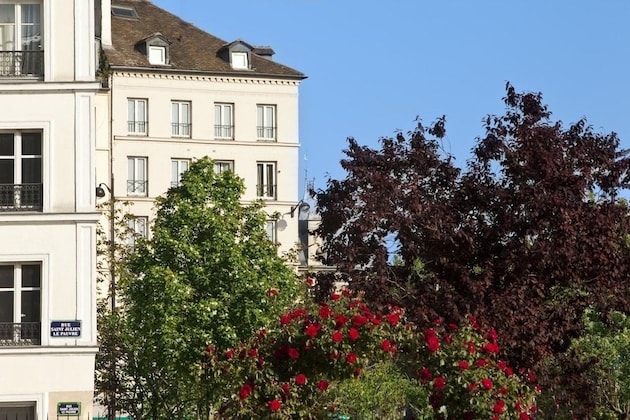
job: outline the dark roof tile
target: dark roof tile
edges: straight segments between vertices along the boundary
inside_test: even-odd
[[[140,40],[147,39],[147,34],[159,34],[171,43],[170,48],[170,62],[168,68],[173,70],[194,71],[213,73],[228,73],[232,74],[241,73],[268,75],[293,78],[306,78],[303,73],[256,54],[256,48],[251,55],[251,70],[234,70],[231,65],[218,55],[219,51],[229,43],[206,32],[145,0],[113,0],[112,6],[133,7],[136,11],[140,19],[134,20],[112,16],[112,38],[113,48],[104,49],[110,64],[113,68],[118,67],[164,68],[164,66],[154,66],[149,63],[146,56],[140,52],[136,46]]]

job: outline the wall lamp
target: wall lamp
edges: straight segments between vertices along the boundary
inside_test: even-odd
[[[100,183],[96,188],[95,195],[96,193],[96,197],[101,198],[105,197],[106,193],[105,190],[107,190],[110,194],[110,196],[112,192],[109,186],[108,185],[104,183]]]
[[[310,209],[310,205],[302,200],[300,200],[295,206],[291,207],[290,211],[290,215],[292,219],[293,218],[295,213],[295,211],[299,206],[299,211],[302,212],[308,212]]]

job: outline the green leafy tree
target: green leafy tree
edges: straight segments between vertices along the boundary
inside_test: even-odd
[[[157,215],[150,240],[138,242],[125,265],[129,276],[121,280],[126,338],[126,368],[134,388],[135,398],[126,409],[138,418],[207,418],[215,404],[222,377],[199,363],[205,347],[224,349],[243,340],[279,314],[280,309],[293,299],[296,285],[295,273],[278,255],[276,246],[268,239],[264,228],[267,217],[259,202],[244,206],[240,200],[244,189],[243,182],[231,172],[216,174],[212,160],[205,158],[193,163],[183,176],[180,187],[172,188],[157,202]]]

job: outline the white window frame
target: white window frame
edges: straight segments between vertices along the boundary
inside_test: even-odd
[[[215,103],[214,107],[215,113],[215,120],[214,133],[216,139],[230,140],[234,140],[234,104],[228,103]]]
[[[277,129],[276,125],[277,117],[277,110],[276,105],[257,104],[257,140],[262,141],[276,141],[277,137]]]
[[[13,37],[12,43],[9,43],[5,49],[0,44],[0,50],[9,51],[17,51],[21,52],[26,51],[38,52],[43,51],[44,47],[43,30],[44,10],[42,1],[33,0],[28,2],[16,0],[10,3],[0,2],[0,6],[13,6],[13,13],[14,21],[9,23],[0,24],[0,32],[7,32],[6,28],[12,28],[11,32]],[[12,59],[13,64],[9,63],[9,67],[0,68],[0,75],[17,76],[42,76],[44,70],[43,64],[37,64],[38,57],[33,56],[21,55]],[[39,22],[32,22],[24,23],[22,17],[22,6],[35,5],[39,6]],[[26,26],[39,26],[39,37],[34,36],[30,44],[36,43],[36,45],[30,45],[29,48],[25,48],[26,38],[23,38],[23,28]],[[29,66],[32,71],[36,66],[42,73],[38,72],[29,71]],[[43,61],[43,54],[41,58]]]
[[[181,180],[183,173],[187,171],[190,167],[191,159],[187,159],[171,158],[171,187],[176,187],[181,185]]]
[[[272,243],[277,244],[277,221],[275,220],[267,220],[266,223],[265,227],[267,235],[267,236]]]
[[[128,135],[145,136],[148,134],[148,99],[144,98],[128,98]]]
[[[231,64],[234,69],[249,69],[249,55],[247,52],[239,51],[233,51],[231,54]]]
[[[257,162],[257,175],[256,196],[261,199],[274,200],[277,198],[277,166],[276,162]]]
[[[128,229],[129,229],[127,237],[127,246],[134,248],[137,242],[140,238],[147,240],[148,236],[148,216],[129,216],[127,223]]]
[[[25,321],[39,324],[37,335],[38,339],[22,338],[22,330],[18,327],[11,332],[12,337],[8,339],[4,336],[0,336],[0,348],[5,341],[12,343],[17,343],[17,345],[42,345],[42,329],[44,311],[43,276],[44,278],[43,265],[41,261],[1,261],[0,266],[11,266],[13,269],[13,283],[12,287],[4,287],[0,288],[0,294],[9,293],[13,293],[13,309],[12,320],[8,321],[12,324],[22,324],[22,319],[25,315],[23,313],[22,292],[39,292],[39,300],[37,309],[39,316],[37,321]],[[22,270],[24,266],[39,266],[39,286],[24,286],[22,280]]]
[[[171,115],[172,137],[182,137],[191,138],[191,117],[192,105],[190,101],[179,101],[175,100],[171,102]]]
[[[234,172],[234,161],[232,160],[215,160],[214,163],[214,170],[216,174],[221,174],[221,173],[229,171]]]
[[[44,161],[43,157],[44,147],[44,136],[42,130],[0,130],[0,134],[9,134],[13,136],[13,155],[0,155],[0,160],[9,160],[13,161],[13,183],[3,185],[14,185],[4,192],[0,192],[0,210],[39,211],[43,211],[43,195]],[[38,159],[40,163],[39,170],[39,181],[26,183],[23,178],[22,164],[26,161]],[[22,147],[22,139],[24,134],[35,134],[39,135],[39,154],[23,154]],[[39,198],[38,202],[32,201],[38,196]],[[24,197],[30,197],[25,201]]]
[[[128,156],[127,163],[128,161],[127,196],[148,196],[148,157],[132,156]]]
[[[166,65],[166,46],[150,45],[148,47],[148,60],[150,64],[155,65]]]

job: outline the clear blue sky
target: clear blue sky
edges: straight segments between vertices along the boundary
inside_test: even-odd
[[[481,120],[488,114],[502,114],[505,82],[510,81],[518,91],[540,91],[553,114],[566,125],[584,117],[599,132],[618,132],[624,148],[630,148],[630,2],[626,0],[377,0],[237,0],[223,1],[201,0],[154,0],[155,4],[229,42],[240,38],[253,45],[269,45],[276,51],[275,60],[301,71],[309,77],[300,86],[301,186],[306,175],[318,187],[324,187],[327,177],[340,178],[345,175],[339,164],[347,137],[354,137],[362,144],[378,147],[378,138],[413,129],[417,115],[427,124],[444,114],[447,118],[447,146],[455,156],[459,165],[464,166],[477,137],[483,134]]]

